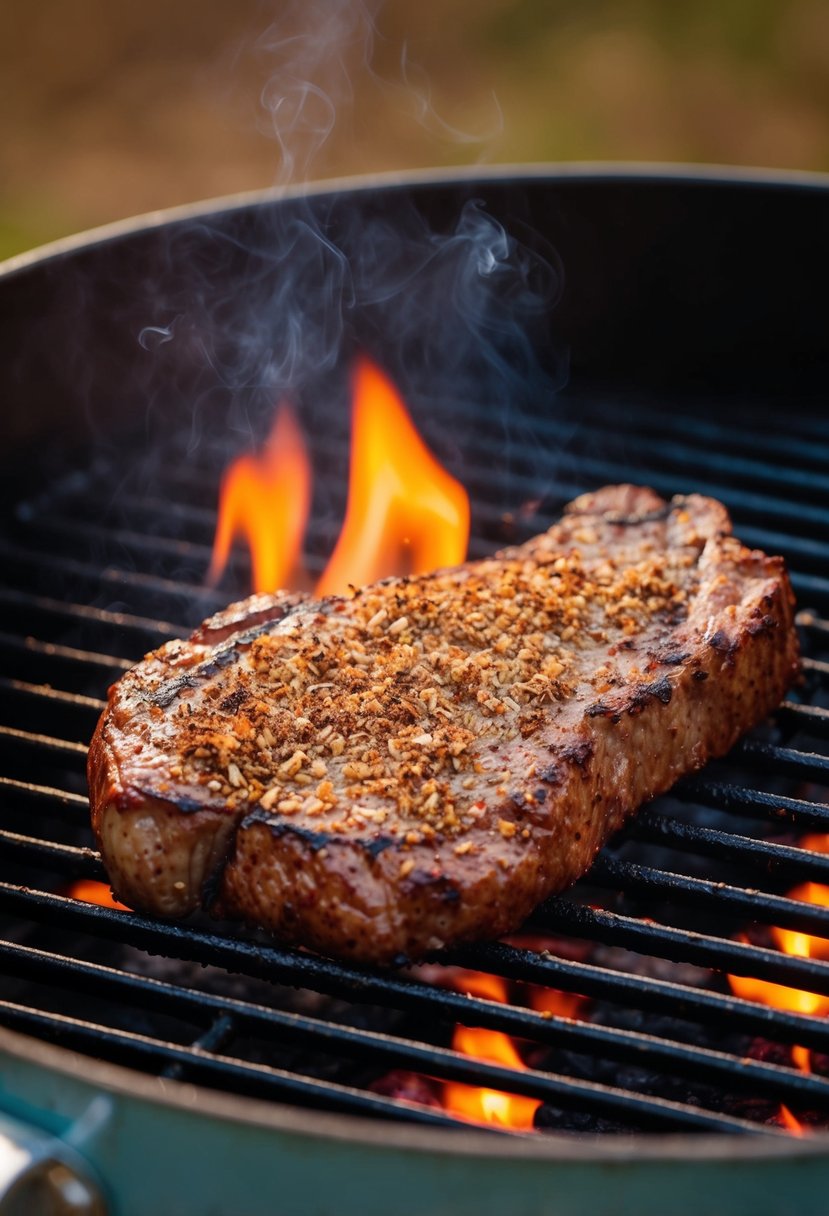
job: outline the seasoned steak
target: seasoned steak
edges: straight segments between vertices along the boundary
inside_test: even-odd
[[[495,936],[516,928],[542,898],[574,882],[636,806],[727,749],[777,704],[799,671],[792,596],[782,560],[741,546],[720,503],[695,495],[668,504],[646,489],[618,485],[578,498],[549,532],[488,559],[423,576],[389,579],[342,597],[257,596],[207,621],[190,639],[162,645],[115,684],[90,748],[89,773],[94,830],[117,897],[144,911],[180,917],[202,906],[328,954],[383,964],[417,958],[447,944]]]

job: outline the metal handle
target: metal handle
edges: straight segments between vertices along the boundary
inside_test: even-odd
[[[93,1180],[79,1155],[60,1140],[0,1112],[0,1216],[108,1216],[108,1207],[97,1184]]]

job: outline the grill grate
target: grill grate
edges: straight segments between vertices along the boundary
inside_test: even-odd
[[[384,1093],[383,1077],[400,1071],[539,1098],[547,1128],[707,1130],[780,1134],[774,1119],[781,1101],[829,1122],[829,1078],[791,1065],[791,1045],[829,1056],[829,1024],[819,1017],[769,1008],[730,995],[725,974],[746,975],[829,995],[829,962],[781,954],[767,945],[763,927],[776,925],[829,938],[829,908],[794,901],[786,893],[803,880],[829,884],[829,857],[798,847],[802,834],[829,831],[829,578],[829,445],[816,422],[789,416],[758,431],[755,408],[661,410],[646,402],[566,399],[557,416],[481,423],[481,412],[459,403],[424,414],[421,428],[432,447],[465,480],[473,499],[473,557],[547,527],[565,500],[604,481],[637,480],[667,494],[698,490],[724,499],[744,540],[788,557],[801,607],[805,681],[774,719],[730,754],[642,811],[573,891],[545,903],[514,942],[465,947],[408,974],[374,973],[233,934],[212,923],[169,924],[67,898],[68,880],[105,878],[88,829],[84,754],[108,684],[144,652],[246,592],[247,566],[241,556],[218,592],[205,587],[219,466],[195,465],[174,436],[167,456],[123,471],[99,462],[18,508],[0,541],[8,585],[0,590],[3,719],[0,723],[0,847],[9,881],[0,883],[0,1023],[159,1075],[283,1101],[386,1118],[455,1125],[460,1121],[414,1090],[416,1101]],[[526,1070],[482,1063],[447,1047],[457,1022],[505,1032],[525,1042]],[[454,966],[492,973],[513,984],[515,1005],[499,1005],[445,987]],[[577,1018],[543,1014],[527,1007],[526,984],[578,994],[589,1003]],[[306,564],[319,570],[336,531],[339,499],[316,513]],[[311,439],[316,468],[342,468],[344,435],[334,430]],[[750,1060],[753,1040],[769,1047]]]

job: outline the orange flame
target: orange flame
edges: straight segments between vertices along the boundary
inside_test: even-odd
[[[447,1109],[471,1121],[522,1130],[532,1130],[535,1112],[541,1104],[539,1100],[489,1089],[469,1086],[456,1082],[447,1082],[444,1087],[443,1098]],[[519,1070],[525,1069],[513,1041],[501,1032],[458,1025],[455,1030],[452,1044],[454,1049],[478,1060],[504,1065]],[[457,986],[470,995],[507,1004],[507,985],[498,977],[478,972],[463,972],[457,978]]]
[[[291,407],[284,403],[278,409],[272,430],[260,455],[246,454],[232,463],[222,480],[218,520],[209,575],[210,582],[217,582],[226,567],[233,539],[239,535],[247,541],[251,555],[253,591],[270,592],[287,586],[298,562],[311,499],[311,468],[301,430]]]
[[[788,987],[752,977],[729,975],[729,981],[735,995],[780,1009],[812,1016],[823,1016],[829,1012],[829,996]],[[774,927],[771,932],[778,949],[791,956],[806,958],[829,958],[829,943],[826,939],[790,930]],[[829,908],[829,887],[808,881],[788,892],[788,898]]]
[[[735,995],[783,1010],[821,1018],[829,1012],[829,996],[793,988],[752,977],[728,975],[729,983]],[[782,952],[794,957],[829,960],[829,940],[795,931],[773,927],[771,932],[774,942]],[[788,898],[823,907],[829,907],[829,886],[807,881],[788,892]],[[811,1073],[811,1052],[803,1046],[795,1045],[791,1049],[792,1061],[796,1068],[806,1073]],[[828,836],[805,837],[800,846],[816,851],[827,852]],[[791,1113],[781,1106],[781,1118],[784,1125],[797,1134],[802,1134],[802,1127]]]
[[[111,888],[106,884],[91,880],[78,880],[70,885],[66,892],[67,896],[71,898],[105,907],[128,911],[132,911],[128,906],[116,900],[112,894]]]
[[[532,987],[530,994],[530,1002],[534,1010],[543,1014],[555,1015],[573,1020],[586,1002],[587,998],[579,994],[541,987]]]
[[[806,1133],[804,1127],[800,1122],[784,1104],[780,1105],[779,1118],[782,1125],[795,1136],[802,1136]]]
[[[465,556],[469,530],[469,506],[467,492],[435,460],[416,431],[397,392],[388,378],[367,359],[362,359],[355,371],[351,462],[347,508],[344,525],[332,557],[317,586],[317,595],[342,594],[350,585],[361,586],[392,574],[421,573],[462,562]]]
[[[439,465],[419,436],[393,384],[373,363],[363,358],[355,370],[351,461],[346,516],[337,545],[316,589],[318,595],[345,593],[350,585],[363,585],[394,574],[422,573],[464,561],[469,533],[469,505],[466,490]],[[262,454],[247,454],[234,461],[223,478],[209,578],[215,584],[225,569],[234,537],[244,538],[251,552],[253,590],[266,593],[289,586],[292,575],[295,580],[311,498],[311,468],[301,431],[290,406],[282,404]]]

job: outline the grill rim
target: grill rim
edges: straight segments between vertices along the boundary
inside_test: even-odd
[[[79,1053],[0,1026],[0,1051],[51,1074],[49,1079],[66,1077],[87,1087],[91,1094],[106,1092],[117,1099],[146,1101],[182,1112],[288,1134],[324,1144],[332,1140],[362,1149],[388,1149],[438,1157],[563,1162],[648,1164],[674,1162],[762,1161],[768,1158],[829,1160],[829,1132],[818,1131],[802,1137],[762,1134],[731,1137],[716,1133],[636,1133],[613,1137],[600,1133],[567,1133],[561,1132],[497,1134],[482,1128],[439,1129],[413,1123],[382,1122],[362,1116],[315,1110],[215,1090],[193,1083],[158,1077]]]
[[[532,182],[556,181],[658,184],[662,183],[781,188],[820,192],[829,191],[829,172],[746,166],[730,166],[702,163],[691,166],[678,162],[596,160],[534,163],[511,162],[485,168],[478,166],[447,166],[332,178],[299,185],[262,188],[213,197],[131,216],[63,237],[0,262],[0,281],[49,261],[138,233],[231,211],[270,205],[285,200],[318,198],[339,193],[360,193],[416,187],[487,184],[524,180]]]

